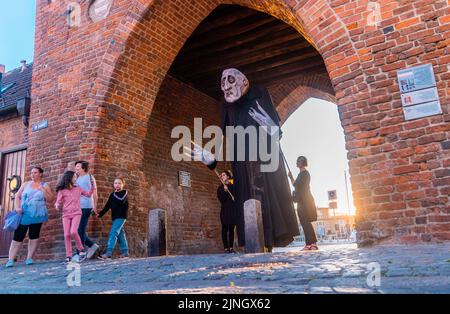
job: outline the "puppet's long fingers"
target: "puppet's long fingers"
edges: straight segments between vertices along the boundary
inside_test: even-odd
[[[183,151],[185,151],[189,153],[192,153],[192,149],[189,147],[183,146]]]
[[[262,112],[262,117],[263,115],[267,123],[267,125],[271,125],[274,126],[276,125],[273,120],[270,116],[260,105],[258,101],[256,101],[258,107],[261,112]]]
[[[201,151],[202,150],[204,149],[199,145],[193,141],[191,139],[190,143],[194,145],[194,149],[197,149]]]
[[[258,109],[259,109],[262,113],[267,115],[266,111],[265,111],[259,103],[260,102],[256,101]]]

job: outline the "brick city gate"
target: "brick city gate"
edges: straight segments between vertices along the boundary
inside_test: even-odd
[[[235,4],[266,13],[292,27],[320,53],[328,74],[317,78],[323,81],[318,88],[307,84],[314,81],[297,74],[296,81],[278,86],[277,104],[280,114],[285,120],[301,103],[295,95],[306,93],[335,98],[346,137],[354,199],[357,210],[357,225],[360,245],[388,242],[405,243],[450,239],[449,190],[449,96],[450,78],[448,74],[449,6],[447,1],[385,1],[380,9],[381,23],[369,24],[373,14],[367,1],[324,0],[258,1],[243,0],[229,1],[210,0],[184,1],[113,1],[108,17],[95,22],[88,17],[88,2],[80,3],[81,17],[79,26],[69,27],[61,14],[67,10],[67,1],[38,1],[36,23],[36,38],[32,96],[31,125],[48,119],[49,127],[38,132],[30,132],[27,164],[41,164],[54,182],[68,161],[79,158],[91,160],[99,183],[100,201],[104,201],[110,189],[110,184],[117,173],[126,174],[133,204],[127,229],[133,253],[146,256],[147,210],[153,207],[169,208],[169,253],[192,253],[210,251],[217,244],[218,233],[212,221],[217,212],[207,213],[214,194],[204,186],[216,183],[211,175],[190,164],[194,187],[187,192],[176,185],[178,165],[171,164],[164,152],[170,151],[171,141],[164,134],[174,124],[183,123],[190,125],[197,114],[201,116],[218,109],[214,98],[182,82],[176,72],[169,71],[188,39],[219,4]],[[433,63],[443,114],[410,121],[404,119],[395,70],[423,63]],[[60,220],[52,219],[45,229],[46,254],[59,254],[62,238],[55,235],[60,227]],[[213,115],[205,115],[214,124]],[[326,81],[331,81],[332,91],[327,86]]]

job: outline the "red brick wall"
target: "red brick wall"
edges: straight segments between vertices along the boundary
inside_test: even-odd
[[[312,43],[323,56],[333,86],[349,152],[351,177],[357,212],[360,244],[449,240],[450,236],[449,179],[449,128],[450,78],[448,74],[450,24],[449,0],[381,1],[382,23],[378,26],[367,26],[367,0],[315,0],[257,1],[235,0],[229,2],[248,6],[273,15],[292,25]],[[145,201],[148,186],[145,171],[141,166],[145,155],[149,121],[160,87],[173,60],[193,30],[221,1],[168,1],[116,0],[107,20],[91,23],[83,13],[80,28],[68,29],[63,13],[67,9],[64,1],[49,2],[40,0],[37,7],[36,34],[31,124],[49,118],[49,128],[30,135],[29,162],[40,163],[49,170],[50,179],[55,181],[69,160],[80,157],[93,161],[95,175],[109,179],[99,185],[102,199],[109,193],[109,180],[113,173],[127,172],[130,183],[140,191],[135,204],[143,212],[150,207]],[[433,64],[444,114],[405,123],[401,110],[399,89],[396,80],[396,69],[428,62]],[[87,12],[87,2],[82,2],[82,11]],[[296,108],[285,108],[286,112],[291,112]]]
[[[168,254],[220,252],[222,248],[220,237],[221,224],[219,219],[220,205],[217,199],[216,190],[220,182],[215,174],[200,162],[174,162],[171,157],[171,146],[177,139],[171,139],[172,129],[178,125],[185,125],[191,129],[192,139],[194,135],[194,117],[203,118],[203,126],[214,125],[220,125],[220,107],[216,101],[183,83],[167,76],[161,87],[154,106],[150,120],[144,147],[145,152],[142,166],[148,184],[144,198],[148,208],[162,208],[167,210],[168,228]],[[178,170],[188,171],[191,176],[191,188],[178,186]],[[147,214],[144,209],[144,213],[135,216],[136,223],[145,235],[148,230],[148,223]]]
[[[143,179],[137,184],[129,178],[131,173],[125,170],[118,172],[111,171],[104,176],[94,172],[100,187],[111,186],[116,175],[123,175],[127,183],[126,187],[129,191],[130,208],[129,217],[125,227],[131,255],[147,256],[148,209],[161,208],[167,210],[168,238],[168,254],[198,254],[222,251],[220,232],[220,204],[215,193],[219,182],[215,174],[200,162],[174,162],[171,157],[171,147],[178,139],[171,139],[172,129],[179,124],[189,127],[194,137],[194,117],[203,119],[203,126],[220,125],[220,106],[214,99],[173,78],[167,76],[160,88],[149,122],[144,143],[144,154],[139,167],[143,174]],[[63,257],[64,251],[61,222],[58,214],[53,211],[51,215],[51,221],[45,225],[43,241],[39,256],[43,258],[49,258],[57,256]],[[89,236],[104,248],[110,227],[110,212],[101,220],[91,218]],[[191,176],[191,188],[178,186],[178,174],[180,170],[189,172]],[[102,207],[111,188],[106,188],[104,193],[100,193],[99,209]],[[124,156],[128,156],[127,151],[120,151]]]
[[[12,116],[0,119],[0,150],[5,150],[3,149],[11,148],[15,146],[27,143],[28,135],[28,131],[22,122],[22,117],[10,117]]]
[[[450,77],[448,73],[450,27],[449,20],[450,12],[449,1],[383,1],[381,8],[382,20],[379,27],[367,26],[366,19],[368,13],[363,14],[366,3],[362,2],[334,1],[331,6],[346,27],[357,55],[349,55],[350,48],[330,57],[329,73],[339,73],[338,77],[333,80],[349,152],[351,178],[357,211],[357,227],[359,231],[361,245],[382,242],[392,242],[409,243],[445,240],[450,240],[450,210],[449,193],[450,175],[448,171],[450,152],[448,148],[450,133],[449,97]],[[404,121],[395,70],[424,63],[432,63],[438,87],[443,114],[414,121]]]

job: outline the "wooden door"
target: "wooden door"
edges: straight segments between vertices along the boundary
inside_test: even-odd
[[[12,233],[3,230],[4,220],[6,214],[14,208],[13,202],[9,192],[8,182],[8,178],[14,175],[20,175],[23,183],[24,180],[25,172],[26,150],[19,150],[12,152],[1,154],[0,167],[0,257],[4,257],[8,255],[9,246],[12,239]]]

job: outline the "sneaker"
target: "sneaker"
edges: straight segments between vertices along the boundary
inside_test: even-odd
[[[14,260],[8,260],[5,266],[5,267],[9,268],[14,266]]]
[[[71,261],[76,263],[80,262],[80,256],[78,254],[74,254],[76,255],[73,255]]]
[[[93,257],[95,253],[99,248],[99,246],[95,243],[89,248],[88,248],[86,257],[87,259],[91,259]]]
[[[25,264],[28,265],[33,265],[34,263],[33,259],[29,258],[28,257],[25,261]]]
[[[87,257],[87,253],[84,251],[80,252],[79,253],[79,260],[80,262],[86,259]]]

